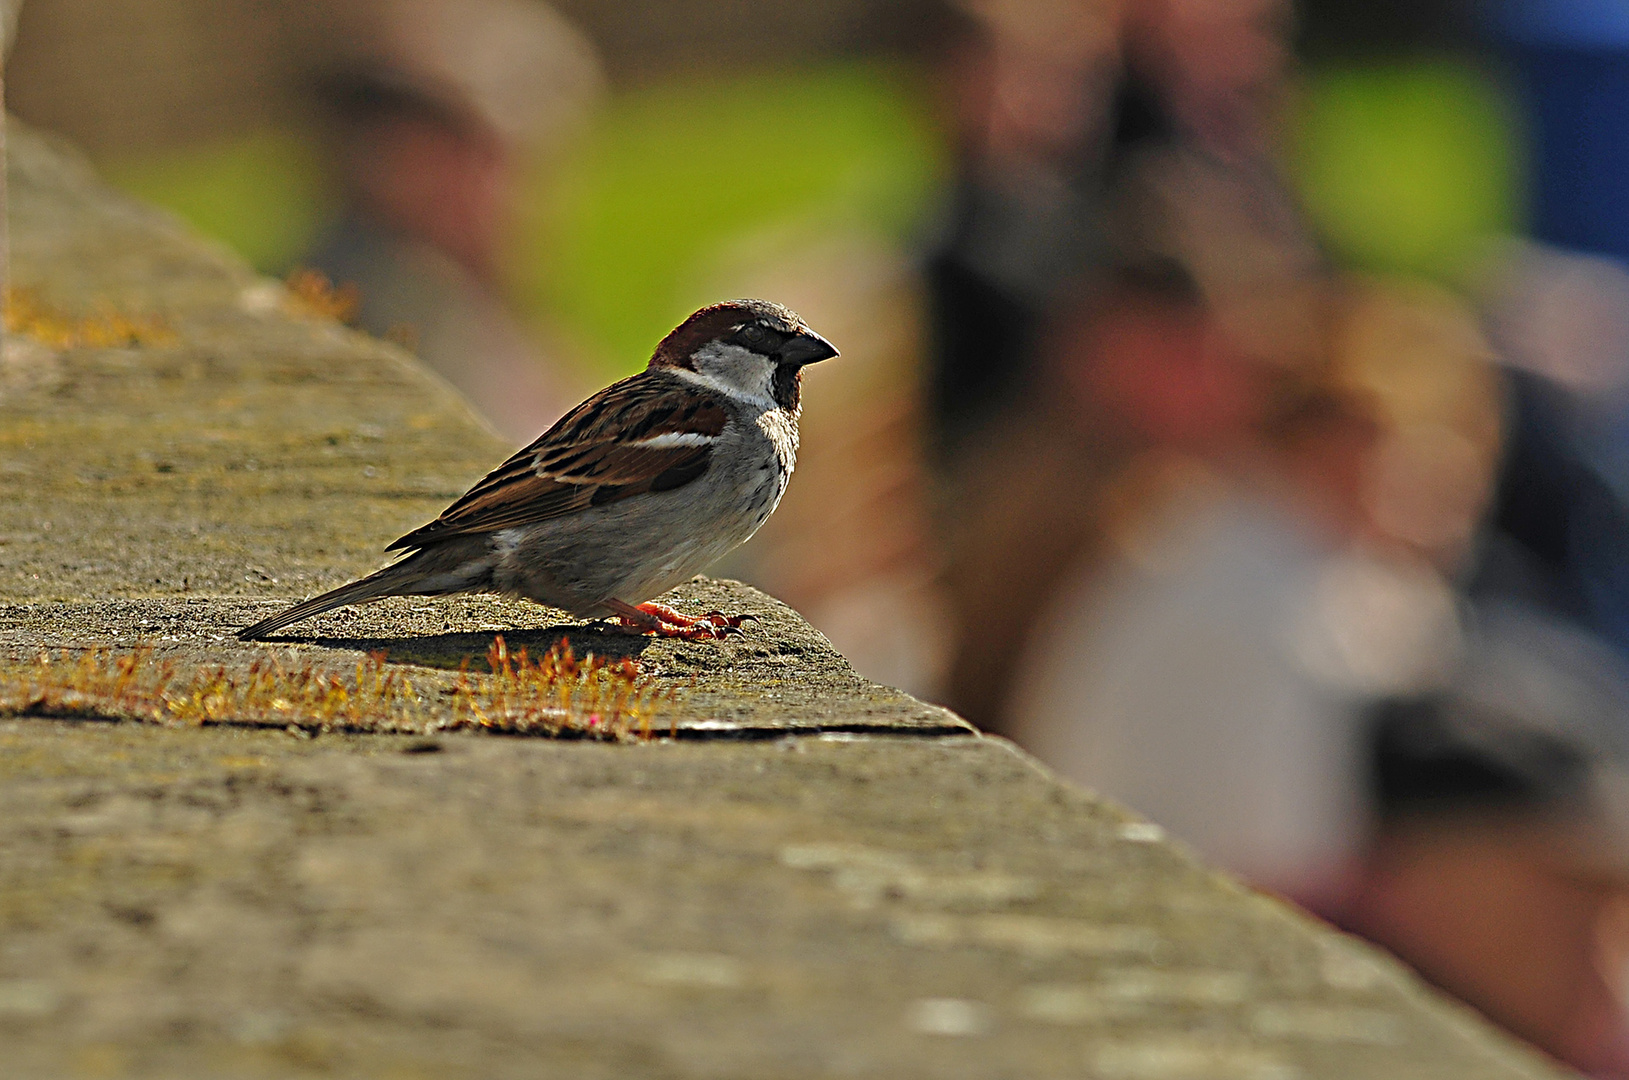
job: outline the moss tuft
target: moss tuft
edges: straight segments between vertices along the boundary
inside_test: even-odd
[[[428,731],[467,730],[618,740],[651,737],[658,713],[674,703],[675,690],[661,687],[631,659],[612,660],[589,653],[580,659],[562,637],[540,658],[532,659],[525,648],[512,653],[501,636],[494,639],[487,658],[491,674],[473,675],[465,663],[450,687],[417,686],[404,668],[387,666],[384,652],[369,653],[349,675],[335,675],[308,664],[290,669],[275,661],[257,660],[241,672],[215,665],[184,674],[170,661],[159,661],[146,645],[121,654],[102,648],[54,657],[44,652],[32,663],[0,665],[0,713],[143,721],[173,725],[237,724],[296,727],[303,730]]]

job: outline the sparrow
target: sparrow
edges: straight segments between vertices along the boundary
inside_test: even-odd
[[[651,601],[750,538],[777,507],[795,467],[803,367],[838,355],[838,350],[789,309],[768,301],[747,298],[700,308],[659,342],[646,368],[588,398],[467,491],[434,520],[388,545],[407,556],[375,573],[296,605],[237,633],[241,640],[256,640],[321,612],[387,597],[491,593],[529,599],[587,618],[614,618],[636,631],[690,639],[719,638],[738,631],[745,616],[690,616]]]

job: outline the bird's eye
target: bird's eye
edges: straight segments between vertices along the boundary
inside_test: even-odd
[[[749,324],[742,328],[739,334],[741,340],[748,344],[760,344],[765,338],[767,332],[758,324]]]

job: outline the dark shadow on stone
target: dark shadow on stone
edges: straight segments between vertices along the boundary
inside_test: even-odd
[[[495,638],[503,637],[512,655],[524,648],[532,658],[541,657],[561,639],[567,639],[579,658],[588,653],[613,659],[638,658],[653,641],[650,637],[625,633],[600,624],[559,624],[551,627],[494,631],[461,632],[401,637],[324,637],[310,638],[276,637],[264,639],[269,643],[296,642],[323,648],[355,652],[383,652],[387,662],[456,670],[467,662],[471,671],[490,671],[486,658]]]

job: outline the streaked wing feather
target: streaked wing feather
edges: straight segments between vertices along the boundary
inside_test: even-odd
[[[706,474],[711,454],[711,445],[641,446],[636,444],[663,434],[692,433],[714,437],[722,431],[729,416],[722,401],[674,379],[646,371],[615,384],[576,407],[529,446],[521,450],[471,488],[434,521],[396,540],[387,550],[422,547],[453,537],[533,524],[644,493],[674,490]]]

